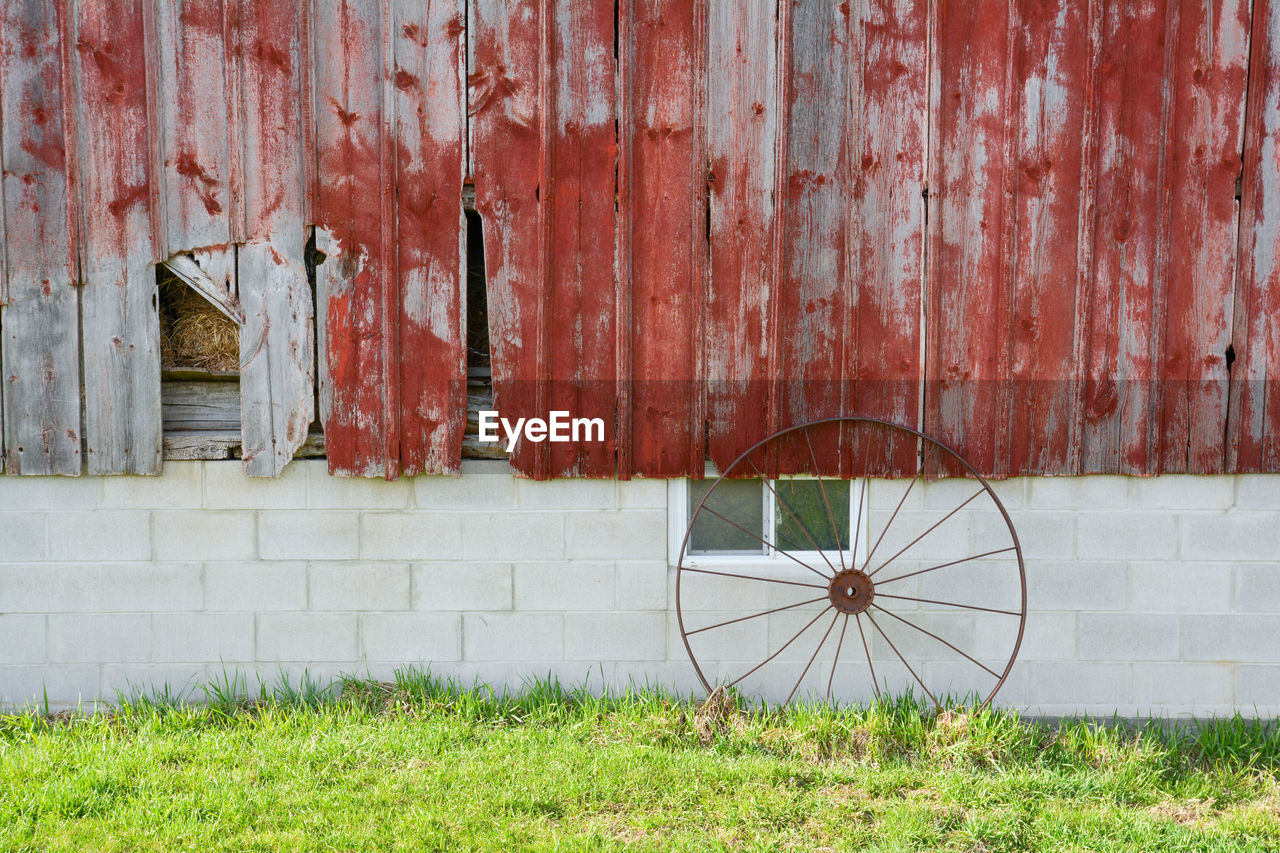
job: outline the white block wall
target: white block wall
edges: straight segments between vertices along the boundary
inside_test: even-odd
[[[173,689],[237,673],[269,680],[306,671],[321,680],[345,673],[386,677],[397,667],[428,664],[435,673],[506,686],[550,673],[571,684],[657,683],[686,692],[697,686],[676,626],[672,569],[668,565],[667,485],[661,481],[539,483],[515,479],[504,462],[468,462],[461,478],[419,478],[392,483],[330,478],[322,460],[298,460],[276,481],[246,480],[236,462],[166,463],[164,476],[72,479],[0,477],[0,705],[45,701],[58,708],[167,684]],[[1037,713],[1280,715],[1280,476],[1020,479],[997,485],[1017,527],[1027,559],[1030,609],[1022,653],[999,701]],[[782,613],[757,632],[743,632],[740,650],[790,625]],[[913,496],[926,508],[946,498],[944,482]],[[871,489],[871,511],[886,512],[890,490]],[[931,674],[951,666],[921,647]],[[884,649],[875,649],[886,676],[894,674]]]

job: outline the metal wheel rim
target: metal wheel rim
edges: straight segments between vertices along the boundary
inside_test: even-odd
[[[1018,655],[1025,630],[1027,603],[1027,594],[1025,565],[1021,548],[1016,529],[1006,508],[986,478],[977,471],[967,460],[951,447],[919,430],[881,419],[868,417],[834,417],[809,421],[780,430],[760,440],[743,451],[717,478],[713,485],[702,498],[690,514],[682,542],[677,566],[676,589],[676,602],[677,618],[682,640],[699,681],[708,692],[712,691],[715,685],[706,676],[690,642],[691,633],[697,633],[708,629],[697,629],[691,632],[685,622],[681,593],[685,572],[694,570],[685,566],[690,538],[696,520],[718,485],[745,460],[762,447],[792,433],[825,425],[855,426],[861,424],[884,428],[905,435],[912,436],[916,441],[924,443],[917,448],[930,446],[947,455],[975,480],[980,485],[979,494],[983,492],[991,499],[1009,533],[1012,543],[1011,549],[1016,557],[1020,595],[1017,630],[1009,656],[995,684],[979,704],[978,710],[986,709],[1006,682]],[[879,631],[894,651],[911,672],[937,710],[942,710],[942,705],[923,683],[886,635]],[[918,469],[908,490],[913,487],[916,480],[923,480],[926,469],[925,458],[928,450],[918,448],[916,455]],[[874,678],[874,668],[870,663],[870,653],[868,648],[868,665],[872,672],[872,683],[877,702],[881,697],[880,689]],[[813,474],[819,481],[834,479],[821,477],[816,472],[817,464],[815,457]],[[897,510],[886,525],[881,537],[887,532],[897,514]],[[815,657],[827,640],[825,635],[813,657]],[[807,673],[807,668],[795,685],[797,689]],[[870,563],[870,555],[862,569],[866,570]],[[793,689],[785,704],[795,695],[796,689]],[[751,674],[754,670],[737,679],[741,681]],[[844,630],[848,629],[848,620],[846,615]],[[826,633],[830,634],[834,624],[834,620]],[[830,683],[827,690],[828,701],[830,701]],[[757,615],[767,615],[775,611],[771,610]],[[804,633],[810,625],[806,625],[799,633]],[[857,625],[861,633],[862,627],[860,619]],[[827,612],[825,608],[819,613],[819,617]],[[848,482],[841,478],[833,478],[840,482]],[[885,567],[887,563],[877,568],[876,572]],[[801,635],[797,634],[788,644]],[[862,641],[867,649],[865,636]],[[835,673],[833,661],[832,679]],[[840,653],[837,648],[836,662]],[[866,474],[865,478],[870,478],[872,474]],[[764,663],[767,664],[771,658],[767,658]],[[843,629],[840,640],[843,642]],[[980,610],[984,608],[971,608]]]

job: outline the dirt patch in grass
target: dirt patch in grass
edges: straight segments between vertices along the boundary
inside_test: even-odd
[[[1211,797],[1204,799],[1194,798],[1179,802],[1172,801],[1159,803],[1149,808],[1148,812],[1158,818],[1171,820],[1183,826],[1194,827],[1204,826],[1208,820],[1220,814],[1215,808],[1215,799]]]

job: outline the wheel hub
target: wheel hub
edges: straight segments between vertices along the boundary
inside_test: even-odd
[[[830,583],[828,596],[832,604],[837,610],[849,614],[857,614],[866,610],[870,605],[874,597],[874,585],[869,576],[863,571],[850,569],[837,573]]]

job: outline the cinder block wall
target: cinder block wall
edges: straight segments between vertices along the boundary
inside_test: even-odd
[[[322,461],[295,461],[279,481],[246,480],[235,462],[167,463],[162,478],[0,478],[0,704],[48,702],[59,708],[168,684],[171,690],[240,672],[252,683],[304,671],[322,681],[345,672],[386,678],[397,666],[428,664],[435,673],[506,686],[550,673],[572,683],[624,685],[649,681],[687,692],[697,686],[676,626],[672,569],[668,565],[667,483],[660,481],[539,483],[515,479],[503,462],[466,462],[462,478],[419,478],[392,483],[330,478]],[[1222,477],[1016,479],[996,485],[1019,531],[1027,559],[1030,611],[1021,655],[999,701],[1039,713],[1280,715],[1280,475]]]

